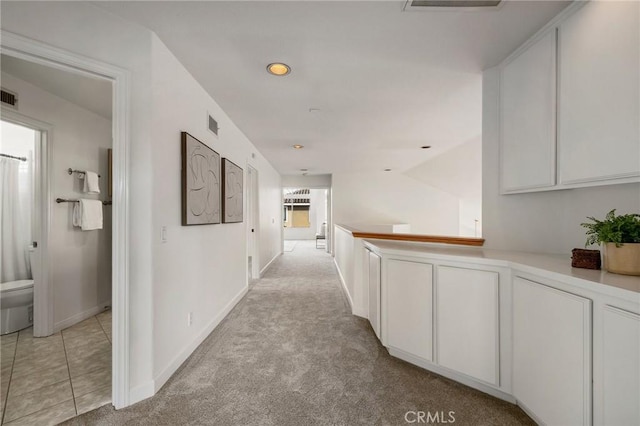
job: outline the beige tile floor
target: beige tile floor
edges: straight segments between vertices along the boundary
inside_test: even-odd
[[[0,337],[0,425],[53,425],[111,402],[111,310],[99,314],[73,326],[46,338],[34,338],[30,328]]]

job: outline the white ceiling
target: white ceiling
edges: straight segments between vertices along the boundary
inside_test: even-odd
[[[239,127],[282,174],[300,173],[301,168],[309,169],[309,174],[385,169],[405,170],[457,145],[477,138],[481,133],[481,71],[498,63],[569,3],[554,1],[507,1],[500,8],[482,11],[460,11],[402,12],[404,0],[367,2],[311,1],[99,2],[100,6],[153,30]],[[286,62],[293,70],[288,77],[275,77],[265,71],[266,65],[276,61]],[[293,143],[305,145],[304,150],[292,150]],[[420,145],[433,145],[432,150],[419,150]],[[320,112],[310,113],[309,108],[319,108]]]
[[[103,79],[89,77],[45,66],[3,54],[0,58],[1,62],[1,70],[57,96],[110,120],[112,115],[112,83]],[[8,86],[6,89],[11,90]]]

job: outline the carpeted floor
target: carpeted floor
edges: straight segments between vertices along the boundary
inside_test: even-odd
[[[295,248],[298,242],[297,240],[284,240],[283,246],[283,250],[285,253],[294,251]]]
[[[454,411],[455,425],[507,425],[534,424],[519,408],[394,358],[380,345],[366,320],[351,315],[330,256],[322,250],[316,250],[310,241],[310,245],[298,244],[295,251],[286,253],[277,260],[263,278],[255,283],[247,295],[192,355],[156,396],[126,409],[116,411],[109,405],[69,421],[69,425],[304,425],[406,425],[405,414],[409,411],[442,412],[450,424],[449,412]],[[411,412],[406,419],[417,420]]]

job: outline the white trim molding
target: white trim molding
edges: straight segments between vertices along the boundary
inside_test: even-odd
[[[105,311],[107,307],[111,305],[111,301],[106,301],[89,309],[72,316],[64,320],[58,322],[54,324],[54,333],[58,332],[64,329]]]
[[[130,71],[64,50],[50,45],[1,30],[0,35],[0,44],[2,53],[31,62],[77,74],[102,78],[113,82],[113,113],[112,117],[113,135],[113,177],[112,280],[113,322],[112,400],[115,408],[123,408],[130,404],[129,385],[129,244],[130,239],[129,204],[129,157],[130,135]]]
[[[49,266],[49,249],[51,214],[51,205],[52,199],[50,169],[52,163],[53,139],[53,125],[22,114],[16,111],[3,106],[1,110],[2,120],[27,127],[40,132],[40,136],[36,149],[36,168],[37,172],[35,208],[37,212],[33,239],[37,241],[36,258],[39,263],[38,270],[42,272],[37,278],[39,282],[34,288],[34,337],[41,337],[49,336],[54,333],[53,292],[51,288],[51,272]]]

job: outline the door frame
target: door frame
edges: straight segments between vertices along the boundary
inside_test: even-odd
[[[259,239],[260,226],[259,209],[259,174],[257,169],[250,164],[247,164],[247,231],[248,238],[247,245],[248,256],[252,257],[251,272],[251,279],[260,279]]]
[[[113,189],[112,248],[112,309],[113,313],[112,364],[112,403],[116,409],[126,407],[130,402],[129,381],[129,270],[130,229],[129,216],[130,212],[129,201],[130,98],[130,71],[14,34],[0,29],[0,46],[2,53],[31,62],[82,75],[101,78],[112,82]],[[53,200],[50,193],[46,204],[49,208]]]
[[[2,121],[26,127],[40,133],[39,141],[35,146],[35,168],[37,178],[34,183],[35,194],[33,210],[36,216],[33,222],[36,226],[32,236],[32,241],[37,241],[38,245],[36,250],[40,274],[38,283],[34,287],[34,309],[33,336],[38,337],[45,337],[54,333],[53,291],[51,291],[51,271],[49,267],[49,248],[51,216],[51,204],[49,200],[53,200],[51,189],[50,168],[52,161],[53,125],[22,114],[2,105]]]

